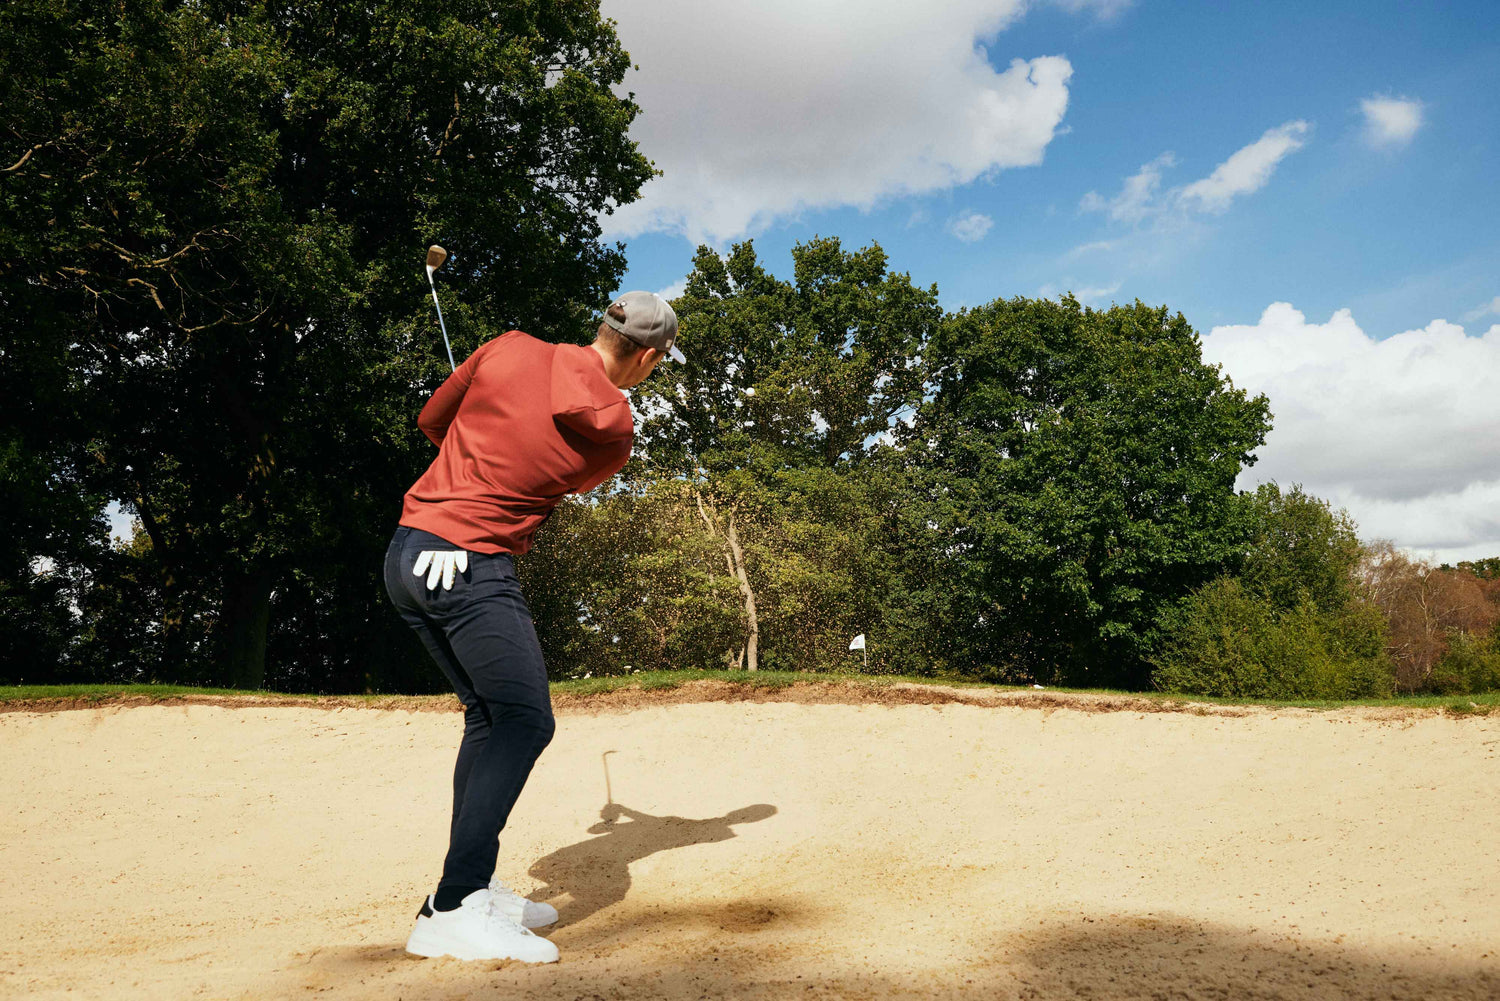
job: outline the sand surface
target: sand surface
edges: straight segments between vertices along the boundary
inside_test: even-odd
[[[184,705],[0,714],[0,996],[34,998],[616,999],[621,998],[1500,998],[1500,719],[1261,709],[1225,715],[965,705],[802,704],[789,701],[568,707],[501,841],[500,876],[557,904],[562,963],[548,967],[407,958],[402,949],[413,916],[441,869],[458,714],[394,710]],[[604,825],[606,751],[614,801],[631,812]]]

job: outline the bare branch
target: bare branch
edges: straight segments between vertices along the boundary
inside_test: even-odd
[[[45,147],[48,143],[42,143],[34,146],[25,152],[17,162],[0,172],[8,174],[20,170],[35,153]]]
[[[453,130],[460,117],[460,106],[459,93],[455,89],[454,96],[454,112],[445,129],[443,137],[433,155],[434,160],[440,159],[447,145],[454,137]]]

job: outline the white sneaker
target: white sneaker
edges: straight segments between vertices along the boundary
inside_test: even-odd
[[[457,909],[444,912],[435,910],[431,895],[424,903],[406,945],[407,953],[425,957],[451,956],[463,960],[485,960],[512,959],[530,963],[550,963],[559,960],[559,950],[550,940],[536,936],[508,917],[487,888],[467,894]]]
[[[550,904],[532,901],[520,895],[498,880],[492,879],[488,886],[496,905],[512,920],[528,929],[540,928],[555,923],[559,916],[555,908]]]

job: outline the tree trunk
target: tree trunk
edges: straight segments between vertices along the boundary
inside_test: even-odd
[[[731,551],[734,557],[736,573],[744,600],[748,626],[747,655],[746,669],[750,671],[758,671],[758,619],[753,591],[748,581],[743,554],[738,541],[733,514],[728,517],[727,536]]]
[[[215,673],[224,687],[244,689],[259,689],[264,687],[266,650],[270,609],[269,605],[273,576],[269,567],[256,567],[248,569],[233,569],[226,575],[218,632],[220,637],[219,658]]]
[[[753,591],[744,568],[743,554],[739,544],[732,513],[729,518],[727,532],[722,535],[715,521],[706,508],[700,493],[694,489],[693,494],[700,514],[713,537],[721,539],[726,543],[724,553],[729,573],[738,583],[744,600],[748,635],[746,645],[741,648],[737,659],[741,667],[750,671],[758,671],[758,619]]]

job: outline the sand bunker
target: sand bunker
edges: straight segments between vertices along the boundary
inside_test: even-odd
[[[560,908],[558,966],[412,960],[400,947],[442,863],[457,713],[198,704],[1,714],[0,996],[35,998],[613,999],[618,998],[1500,998],[1500,719],[1255,710],[1229,716],[956,704],[808,704],[789,701],[567,707],[501,842],[500,875]],[[616,815],[604,823],[606,751]]]

